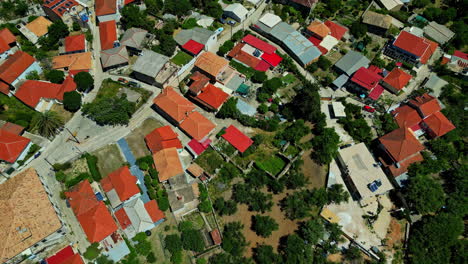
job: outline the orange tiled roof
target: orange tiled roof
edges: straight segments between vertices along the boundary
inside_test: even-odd
[[[125,208],[120,208],[122,209],[116,210],[114,214],[118,221],[122,229],[124,230],[129,226],[132,224],[131,221],[128,216],[124,209]]]
[[[39,16],[34,20],[26,25],[26,29],[27,28],[38,37],[44,36],[44,35],[48,33],[48,28],[51,24],[52,26],[52,22],[46,18],[42,16]]]
[[[426,93],[409,101],[409,104],[414,107],[418,109],[422,113],[423,117],[427,117],[436,112],[440,111],[442,109],[441,108],[438,102],[437,98]]]
[[[92,58],[91,52],[84,52],[82,53],[78,53],[62,55],[53,57],[52,62],[52,68],[55,69],[61,69],[68,68],[68,71],[79,70],[88,70],[92,68]]]
[[[229,62],[225,59],[211,52],[205,52],[199,56],[195,63],[195,66],[200,69],[207,73],[213,77],[215,77],[219,74],[228,66]]]
[[[25,127],[23,127],[14,123],[8,122],[6,122],[1,128],[0,126],[0,130],[6,131],[16,135],[19,135],[24,131]]]
[[[78,254],[74,254],[74,255],[68,258],[64,261],[59,264],[84,264],[84,263],[80,255]]]
[[[88,180],[84,180],[73,187],[67,192],[65,194],[70,205],[75,215],[78,216],[86,212],[92,208],[98,205],[98,202],[93,190]]]
[[[323,38],[330,34],[331,31],[330,30],[327,25],[326,26],[323,22],[315,20],[307,27],[308,30],[313,33],[322,38]]]
[[[62,84],[56,84],[48,82],[33,80],[28,80],[23,83],[18,89],[18,91],[14,94],[17,98],[30,107],[35,108],[40,101],[41,98],[63,100],[64,93],[76,90],[76,84],[71,76],[67,76]]]
[[[105,22],[101,22],[99,25],[99,33],[100,37],[101,49],[102,50],[112,49],[114,47],[114,43],[117,39],[117,33],[116,22],[113,20],[112,20]]]
[[[85,50],[85,42],[86,42],[84,33],[79,35],[65,37],[65,51],[67,52],[80,51]]]
[[[127,200],[133,196],[139,193],[140,191],[136,183],[137,182],[137,178],[131,174],[130,170],[129,170],[128,166],[124,166],[110,173],[107,178],[110,182],[113,188],[110,189],[102,187],[107,192],[111,190],[111,189],[115,189],[119,198],[122,202]]]
[[[13,164],[17,160],[20,155],[30,142],[31,140],[22,136],[14,134],[0,128],[0,159],[8,162]]]
[[[0,187],[0,210],[1,214],[0,221],[0,262],[6,262],[43,239],[60,229],[62,225],[36,172],[33,168],[29,168],[4,182]]]
[[[403,89],[408,83],[411,80],[412,76],[399,68],[395,68],[382,80],[385,82],[396,89],[399,90]]]
[[[15,37],[8,28],[5,28],[0,30],[0,54],[10,49],[10,44],[16,42],[16,38]]]
[[[436,137],[440,137],[453,130],[455,127],[450,120],[447,119],[445,115],[444,116],[441,112],[437,112],[424,119],[424,122],[429,129],[434,133]]]
[[[189,88],[192,93],[197,94],[203,89],[209,81],[211,79],[205,75],[198,71],[197,71],[191,75],[190,78],[192,82]]]
[[[178,138],[178,134],[174,132],[170,126],[163,126],[155,129],[145,137],[145,141],[149,149],[153,153],[162,149],[174,147],[178,149],[183,149],[182,144]]]
[[[156,105],[174,120],[180,123],[187,115],[195,109],[195,107],[193,104],[176,92],[174,88],[169,86],[162,90],[162,91],[153,101],[155,105]]]
[[[34,58],[25,52],[21,51],[17,51],[12,55],[8,57],[4,63],[0,65],[0,79],[9,84],[13,82],[30,66],[35,62]]]
[[[395,120],[400,128],[410,128],[414,126],[419,124],[422,120],[422,119],[419,114],[416,110],[407,105],[404,105],[397,108],[393,111],[393,113]]]
[[[179,157],[178,153],[176,148],[167,148],[154,153],[153,158],[156,169],[158,172],[159,182],[163,182],[173,177],[184,173]]]
[[[386,149],[391,156],[395,162],[400,162],[424,149],[424,147],[418,140],[412,132],[407,128],[399,128],[379,138],[379,140]]]
[[[424,160],[423,156],[419,153],[404,161],[399,163],[399,167],[398,168],[394,165],[390,165],[389,167],[390,173],[391,171],[392,176],[397,177],[407,171],[409,166],[414,163],[423,161]]]
[[[105,15],[114,14],[116,13],[117,5],[116,0],[96,0],[95,5],[95,12],[97,16],[101,16]]]
[[[198,112],[194,112],[190,113],[184,121],[180,124],[180,128],[184,131],[191,137],[197,140],[197,141],[201,141],[204,137],[208,136],[209,134],[216,126],[215,124]]]
[[[95,242],[99,242],[113,233],[118,229],[115,222],[103,201],[101,201],[95,206],[84,213],[77,216],[77,218],[81,225],[87,237],[89,242],[93,243]]]
[[[214,109],[219,109],[229,97],[229,94],[226,93],[219,88],[215,86],[210,83],[208,83],[208,84],[201,92],[196,98],[202,101]]]
[[[156,201],[155,200],[151,200],[145,204],[144,205],[146,210],[150,216],[153,222],[154,223],[160,220],[165,218],[165,216],[164,212],[160,210],[158,205]]]

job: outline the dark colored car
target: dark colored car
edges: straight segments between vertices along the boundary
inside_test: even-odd
[[[129,81],[128,84],[129,86],[139,88],[140,86],[137,82],[133,81]]]
[[[371,107],[372,106],[365,105],[363,108],[363,110],[369,112],[370,113],[374,113],[375,112],[375,108]]]

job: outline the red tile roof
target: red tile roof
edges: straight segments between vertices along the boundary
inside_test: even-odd
[[[369,94],[368,97],[372,99],[373,100],[377,100],[381,95],[384,91],[384,89],[381,85],[377,85]]]
[[[248,66],[252,68],[256,68],[256,66],[262,61],[256,57],[249,54],[241,50],[236,54],[237,55],[233,58]]]
[[[150,216],[153,222],[154,223],[160,221],[160,220],[165,218],[165,216],[164,212],[160,210],[158,205],[156,201],[155,200],[151,200],[145,204],[144,205],[146,210]]]
[[[5,130],[0,129],[0,159],[10,163],[14,163],[20,155],[30,142],[31,140],[27,138],[11,133]]]
[[[383,146],[384,146],[395,162],[400,162],[424,149],[424,147],[418,140],[413,133],[407,128],[399,128],[379,138],[379,140]]]
[[[468,54],[463,52],[459,50],[456,50],[453,55],[454,56],[461,58],[465,60],[468,60]]]
[[[313,45],[318,47],[322,40],[319,39],[313,36],[309,37],[308,39]]]
[[[154,104],[158,106],[162,110],[173,119],[179,123],[187,117],[187,115],[195,109],[195,107],[193,104],[176,92],[174,88],[170,86],[168,86],[153,100]]]
[[[186,50],[192,54],[194,55],[198,55],[204,48],[204,45],[191,39],[188,41],[183,45],[182,44],[182,48]]]
[[[162,149],[174,147],[178,149],[182,149],[183,147],[179,139],[178,138],[178,134],[174,132],[170,126],[163,126],[155,129],[147,135],[145,137],[146,146],[147,145],[151,152],[155,152]]]
[[[392,175],[392,176],[396,177],[406,172],[407,171],[409,166],[414,163],[423,161],[424,160],[423,156],[419,153],[404,161],[399,163],[399,167],[397,167],[394,165],[389,166],[390,171]]]
[[[403,105],[395,109],[392,113],[394,117],[396,122],[400,128],[412,128],[418,125],[422,120],[422,119],[416,110],[407,105]]]
[[[15,94],[17,98],[30,107],[35,108],[40,101],[41,98],[63,100],[64,93],[76,90],[76,84],[71,76],[68,76],[62,84],[56,84],[48,82],[33,80],[27,80],[20,86]]]
[[[198,94],[208,83],[210,79],[209,77],[205,75],[198,71],[197,71],[191,75],[190,78],[192,82],[190,86],[189,87],[190,91],[195,94]]]
[[[219,88],[215,86],[210,83],[209,82],[197,97],[196,96],[197,99],[202,101],[209,106],[214,109],[218,109],[225,103],[228,98],[230,96]]]
[[[158,177],[160,182],[164,182],[173,177],[184,173],[177,149],[175,148],[167,148],[154,153],[153,154],[153,159],[155,167],[158,172]]]
[[[9,43],[10,44],[17,41],[16,40],[16,39],[9,29],[5,28],[1,30],[0,31],[0,54],[10,49]]]
[[[65,192],[66,197],[73,211],[76,216],[80,215],[86,212],[92,208],[98,205],[99,203],[90,184],[88,180],[84,180],[73,187],[67,192]]]
[[[1,128],[0,126],[0,130],[3,130],[11,133],[16,135],[20,135],[24,130],[26,128],[19,125],[10,122],[6,122]]]
[[[209,134],[216,126],[215,124],[198,112],[196,111],[189,114],[185,120],[180,124],[180,128],[187,133],[190,137],[200,141],[204,138],[209,135]]]
[[[232,125],[225,129],[225,133],[221,136],[243,154],[253,143],[253,140],[248,137],[235,127]]]
[[[441,112],[437,112],[424,119],[424,121],[423,121],[429,129],[433,132],[436,137],[440,137],[453,130],[455,127],[450,120],[448,120]]]
[[[273,53],[269,54],[266,53],[262,54],[261,58],[269,64],[274,67],[275,67],[281,62],[283,58],[277,54],[275,53]]]
[[[215,245],[220,245],[222,242],[220,234],[219,229],[215,228],[217,229],[212,230],[210,233],[211,238],[212,238]]]
[[[399,68],[394,68],[383,80],[383,81],[391,86],[396,89],[399,90],[403,89],[408,83],[411,80],[412,76]]]
[[[117,39],[117,35],[116,22],[113,20],[105,22],[101,22],[99,25],[100,36],[101,50],[105,50],[110,49],[114,47],[114,43]]]
[[[376,73],[375,72],[363,67],[362,67],[355,72],[351,80],[352,81],[362,87],[370,91],[376,87],[379,83],[379,82],[382,78],[382,76],[381,76]]]
[[[122,209],[116,210],[114,214],[118,221],[122,229],[124,230],[129,226],[131,225],[131,221],[128,216],[124,209],[125,208],[120,208]]]
[[[248,34],[241,40],[244,42],[257,49],[262,51],[262,52],[270,54],[275,52],[277,48],[274,46],[250,34]]]
[[[65,38],[65,50],[66,52],[83,51],[85,50],[85,36],[84,34],[80,34],[80,35],[73,36],[69,36]]]
[[[327,20],[326,22],[325,20],[325,25],[329,28],[331,32],[331,36],[335,37],[337,40],[341,40],[344,35],[348,30],[348,29],[336,23],[329,20]]]
[[[269,70],[271,66],[270,64],[263,60],[261,61],[256,65],[254,69],[258,71],[260,71],[265,72]]]
[[[45,260],[47,264],[82,264],[84,263],[79,254],[75,254],[72,247],[71,246],[67,246],[58,252],[54,255],[46,259]]]
[[[137,0],[125,0],[124,3],[124,5],[126,5],[136,1]]]
[[[127,200],[133,196],[139,193],[140,191],[136,183],[137,182],[137,178],[131,174],[130,170],[129,170],[128,166],[124,166],[110,173],[107,178],[110,182],[113,190],[114,188],[119,198],[122,202]],[[104,189],[104,185],[103,188],[107,193],[109,191],[108,186]]]
[[[431,115],[441,110],[441,108],[438,102],[437,98],[426,93],[409,101],[409,104],[414,107],[418,109],[423,116],[423,118]]]
[[[60,264],[84,264],[84,263],[80,255],[78,254],[76,254],[71,257],[67,259],[63,262]]]
[[[101,201],[98,205],[94,207],[82,214],[77,216],[77,218],[81,225],[90,243],[92,243],[101,241],[119,229],[118,228],[114,220],[108,210],[105,204]]]
[[[6,95],[8,95],[10,91],[10,89],[9,85],[3,82],[2,83],[0,79],[0,92]]]
[[[328,35],[329,35],[331,31],[330,30],[327,25],[320,21],[316,20],[314,21],[312,21],[310,25],[307,28],[307,30],[322,38],[322,39]]]
[[[117,9],[117,5],[116,0],[96,0],[95,5],[95,12],[97,16],[109,15],[110,14],[115,14]]]
[[[44,1],[44,5],[42,5],[48,8],[49,8],[60,17],[62,17],[64,13],[72,7],[78,5],[78,3],[73,0],[66,0],[68,1],[60,0],[50,0],[48,3]]]
[[[438,46],[438,44],[432,41],[425,38],[419,37],[410,33],[406,31],[401,31],[399,35],[395,41],[393,45],[402,49],[420,58],[421,63],[425,64],[435,51]]]
[[[198,155],[199,155],[205,151],[208,148],[211,141],[210,139],[205,140],[205,144],[201,143],[195,139],[192,139],[187,145]]]
[[[25,52],[21,51],[16,51],[13,55],[9,56],[5,62],[0,66],[0,79],[6,83],[10,84],[16,80],[25,70],[35,62],[34,58]]]

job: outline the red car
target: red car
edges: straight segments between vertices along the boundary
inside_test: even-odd
[[[118,81],[126,84],[126,83],[130,82],[129,81],[123,78],[118,78]]]
[[[375,108],[374,108],[370,106],[366,105],[363,107],[363,111],[364,110],[371,113],[375,112]]]

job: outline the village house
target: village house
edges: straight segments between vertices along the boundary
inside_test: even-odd
[[[153,100],[155,110],[161,115],[174,125],[177,125],[181,122],[195,109],[195,105],[194,105],[189,101],[176,92],[174,88],[170,86],[164,88],[160,94]]]
[[[10,92],[14,93],[17,85],[20,81],[25,80],[27,75],[31,72],[35,71],[40,74],[42,73],[42,69],[37,61],[31,56],[25,52],[21,51],[17,51],[12,55],[8,56],[8,58],[0,66],[0,92],[6,95],[10,94]]]
[[[180,31],[175,35],[174,34],[174,39],[181,48],[187,51],[193,55],[199,54],[202,49],[199,48],[202,46],[204,51],[212,50],[215,46],[217,42],[217,34],[213,31],[204,28],[198,27],[190,29],[184,29]]]
[[[69,73],[69,74],[74,75],[81,71],[89,71],[92,67],[92,52],[85,52],[79,53],[68,54],[56,56],[52,58],[52,69],[62,70]]]
[[[140,191],[137,185],[137,178],[131,174],[128,166],[124,166],[112,172],[105,178],[100,181],[101,185],[113,209],[117,207],[126,201],[130,199],[140,195]]]
[[[395,94],[397,94],[404,89],[409,82],[411,80],[412,76],[401,69],[396,67],[389,73],[383,78],[381,82],[382,86],[390,91]]]
[[[426,64],[432,55],[436,51],[438,44],[428,39],[421,37],[419,37],[409,32],[405,31],[401,31],[394,41],[393,41],[386,46],[384,50],[384,54],[398,60],[408,63],[413,64],[418,67],[423,64]]]
[[[370,64],[370,60],[362,54],[358,52],[351,50],[350,50],[339,60],[338,60],[334,66],[335,70],[340,74],[345,74],[346,76],[350,76],[355,73],[358,69],[363,68],[367,68]]]
[[[221,107],[225,103],[229,97],[229,94],[226,93],[221,89],[217,87],[210,83],[209,83],[196,94],[194,96],[190,96],[191,99],[199,103],[204,108],[209,111],[217,112]]]
[[[46,18],[42,16],[40,16],[28,23],[26,23],[22,22],[16,26],[23,35],[30,41],[34,44],[36,44],[40,38],[48,34],[48,28],[52,23],[52,22]]]
[[[75,253],[72,247],[72,246],[69,245],[59,251],[53,255],[45,259],[43,264],[84,264],[84,263],[79,253]]]
[[[455,33],[445,26],[437,23],[438,22],[431,21],[430,23],[426,25],[423,29],[424,33],[425,36],[435,41],[441,45],[443,45],[451,40],[455,35]]]
[[[403,5],[403,2],[400,0],[380,0],[378,1],[381,6],[382,6],[386,9],[390,11],[399,11]]]
[[[0,160],[1,160],[14,165],[17,161],[22,160],[25,158],[32,144],[30,139],[20,135],[23,130],[12,129],[8,129],[5,125],[0,128]],[[18,127],[17,125],[12,127]]]
[[[178,138],[178,134],[174,132],[170,126],[164,126],[155,129],[147,135],[145,137],[145,141],[148,148],[152,153],[154,153],[163,149],[170,148],[174,147],[179,150],[183,148],[181,141]]]
[[[44,11],[47,15],[50,18],[54,21],[61,20],[67,25],[71,26],[75,19],[78,20],[79,15],[85,8],[79,4],[79,1],[71,0],[44,0],[42,7]]]
[[[190,137],[200,142],[206,140],[210,134],[216,127],[214,123],[198,112],[194,110],[194,112],[189,113],[187,117],[180,123],[180,129],[184,132]]]
[[[101,46],[101,50],[105,50],[110,49],[117,47],[118,43],[117,34],[117,29],[115,20],[109,20],[111,21],[101,22],[99,25],[99,33]]]
[[[14,52],[12,48],[16,46],[16,38],[8,28],[5,28],[0,30],[0,60],[5,60],[8,56],[13,54]]]
[[[140,54],[143,48],[143,45],[146,39],[147,39],[148,31],[143,29],[137,28],[129,28],[129,29],[125,31],[121,39],[120,38],[120,43],[121,45],[126,47],[129,54],[133,55],[137,55]]]
[[[150,50],[145,49],[138,58],[135,63],[132,67],[132,75],[136,79],[149,84],[157,86],[161,88],[165,86],[169,83],[176,78],[177,70],[177,66],[170,61],[168,57],[155,52]]]
[[[240,23],[244,21],[247,17],[248,11],[242,4],[238,3],[234,3],[227,6],[223,9],[223,16],[231,18]]]
[[[98,20],[100,24],[103,22],[112,21],[110,20],[117,21],[120,19],[120,16],[117,9],[117,0],[96,0],[95,3],[95,12]]]
[[[243,153],[253,144],[253,140],[247,136],[234,126],[230,124],[230,126],[223,130],[223,134],[220,136],[229,143],[236,149],[241,153]]]
[[[158,171],[158,177],[160,182],[164,182],[172,178],[180,175],[184,175],[184,171],[179,157],[179,154],[176,147],[169,148],[165,148],[161,150],[157,151],[153,153],[153,158],[156,170]]]
[[[387,15],[380,14],[372,11],[367,11],[363,14],[362,19],[362,23],[366,24],[369,32],[371,32],[380,35],[384,35],[387,31],[392,26],[392,22],[393,18],[391,16]]]
[[[100,58],[103,71],[107,71],[113,69],[119,68],[125,66],[129,64],[129,55],[125,46],[121,46],[110,49],[101,51],[100,54]]]
[[[68,36],[63,40],[64,44],[64,45],[58,48],[63,49],[60,53],[61,54],[81,53],[87,51],[87,42],[84,34],[78,34],[80,35]]]
[[[367,68],[361,67],[355,72],[350,80],[348,87],[353,91],[361,95],[365,95],[373,100],[377,100],[383,92],[384,88],[380,84],[380,80],[383,78],[382,73],[382,69],[372,65]]]
[[[214,81],[220,79],[221,75],[229,66],[229,61],[211,52],[205,52],[199,56],[195,63],[196,68]]]

